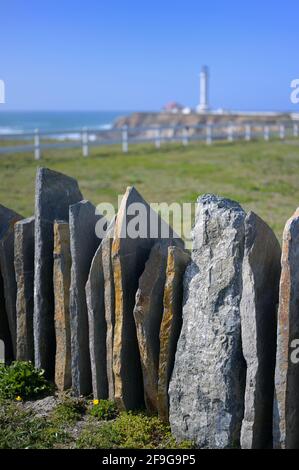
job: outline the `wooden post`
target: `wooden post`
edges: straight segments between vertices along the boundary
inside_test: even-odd
[[[293,127],[293,135],[295,138],[298,137],[298,124],[294,124]]]
[[[229,142],[233,142],[234,140],[233,130],[233,126],[231,125],[229,125],[228,132],[228,140]]]
[[[265,141],[269,141],[269,126],[264,126],[264,139]]]
[[[89,151],[88,140],[89,142],[88,136],[88,132],[87,128],[83,128],[82,131],[82,149],[83,157],[88,157],[89,155]]]
[[[206,143],[207,145],[211,145],[212,143],[212,126],[209,124],[207,124],[206,129]]]
[[[282,123],[282,125],[280,125],[279,134],[280,134],[280,138],[282,141],[285,137],[285,127]]]
[[[35,129],[34,142],[34,156],[35,160],[40,160],[41,156],[40,147],[40,140],[39,129]]]
[[[123,153],[127,153],[128,151],[128,126],[124,125],[122,129],[122,149]]]
[[[250,141],[251,139],[251,125],[247,124],[245,127],[245,139],[246,141]]]
[[[187,146],[189,142],[189,128],[186,126],[183,130],[182,144],[185,146]]]
[[[158,149],[160,149],[161,145],[161,135],[160,128],[157,128],[156,132],[155,141],[155,147]]]

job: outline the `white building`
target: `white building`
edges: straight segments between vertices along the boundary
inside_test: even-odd
[[[209,90],[209,73],[208,68],[207,66],[203,66],[200,75],[200,101],[198,106],[197,107],[197,112],[200,113],[207,113],[209,110],[208,96]]]

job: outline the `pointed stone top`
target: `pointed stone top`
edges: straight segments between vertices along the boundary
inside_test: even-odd
[[[94,206],[90,201],[86,200],[82,200],[80,201],[75,203],[71,205],[70,205],[69,209],[70,213],[74,214],[78,214],[84,207],[85,210],[90,209],[94,212],[95,211],[95,207]]]
[[[1,239],[11,225],[14,225],[15,222],[21,219],[23,217],[14,211],[0,204],[0,237]]]
[[[62,178],[69,181],[70,183],[73,182],[73,184],[78,185],[77,181],[73,178],[60,172],[55,171],[48,168],[42,167],[38,167],[37,170],[36,176],[37,180],[46,178],[47,179],[53,179]]]
[[[203,195],[198,197],[197,202],[197,203],[205,206],[208,205],[212,206],[216,206],[220,209],[223,208],[227,210],[228,209],[240,209],[243,213],[244,211],[240,204],[239,203],[228,198],[223,197],[213,194],[205,194]]]
[[[24,225],[29,224],[33,222],[34,222],[35,218],[34,216],[30,216],[32,217],[25,218],[21,220],[17,221],[16,225]]]
[[[295,211],[293,215],[287,220],[284,230],[283,234],[283,238],[284,238],[288,237],[288,233],[293,229],[294,225],[294,224],[298,223],[299,213],[299,206]]]

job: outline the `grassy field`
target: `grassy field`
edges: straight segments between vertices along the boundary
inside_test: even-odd
[[[35,163],[32,153],[8,155],[0,155],[0,203],[13,209],[25,216],[32,215],[34,208],[34,180],[37,166],[44,166],[65,173],[78,179],[81,190],[86,198],[97,204],[101,202],[112,202],[116,207],[119,194],[123,194],[127,185],[134,185],[148,202],[194,202],[199,194],[210,192],[238,200],[246,210],[254,210],[273,228],[280,240],[284,224],[299,204],[299,187],[298,183],[299,165],[299,140],[289,140],[284,142],[280,141],[267,142],[218,143],[208,147],[199,143],[193,143],[187,147],[176,144],[167,144],[158,151],[151,144],[131,146],[128,154],[122,154],[118,146],[93,149],[89,157],[84,159],[80,149],[70,150],[49,150],[44,153],[41,161]]]

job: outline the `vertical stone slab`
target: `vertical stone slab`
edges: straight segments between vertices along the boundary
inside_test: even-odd
[[[34,235],[35,225],[34,216],[20,221],[15,224],[14,235],[15,239],[14,260],[17,288],[16,313],[17,342],[16,353],[17,360],[24,361],[30,361],[34,362],[34,348],[33,325],[33,313],[34,307],[33,303],[34,295]]]
[[[114,385],[113,362],[113,343],[115,319],[115,298],[114,283],[112,262],[111,255],[113,236],[114,231],[115,219],[113,219],[108,230],[107,235],[103,239],[101,244],[102,246],[102,262],[104,286],[104,301],[106,325],[106,363],[108,387],[108,396],[110,400],[114,400]]]
[[[0,204],[0,271],[2,276],[4,299],[5,297],[5,308],[11,339],[11,343],[13,351],[13,357],[16,358],[16,302],[17,288],[15,276],[14,261],[14,226],[16,222],[22,218],[20,215]],[[3,324],[6,323],[4,319]]]
[[[275,382],[274,415],[274,420],[273,439],[275,448],[288,448],[299,449],[299,402],[298,398],[299,382],[299,364],[293,361],[291,356],[293,351],[294,341],[299,339],[299,268],[299,209],[297,209],[293,216],[287,222],[283,233],[282,252],[282,268],[280,284],[278,320],[277,354],[276,359]]]
[[[69,206],[83,199],[76,180],[60,173],[44,168],[38,168],[36,178],[35,211],[35,264],[34,287],[34,331],[35,363],[36,367],[45,369],[48,378],[54,378],[55,358],[55,354],[56,344],[55,339],[54,316],[53,270],[53,255],[54,241],[53,226],[54,220],[64,220],[68,221],[69,213]]]
[[[0,340],[1,342],[0,347],[0,351],[1,355],[3,355],[0,359],[2,362],[4,359],[4,363],[9,364],[14,358],[13,350],[10,331],[7,316],[6,314],[5,301],[3,283],[2,277],[0,272]]]
[[[241,448],[272,448],[272,422],[275,366],[276,344],[277,311],[279,288],[281,248],[272,230],[256,214],[249,212],[245,220],[245,246],[242,270],[242,297],[240,305],[243,354],[247,365],[244,418],[242,423],[241,438]]]
[[[135,304],[135,297],[138,287],[138,281],[143,271],[151,249],[159,238],[159,234],[165,235],[167,232],[167,238],[172,239],[174,233],[170,230],[162,230],[168,228],[134,188],[128,188],[122,200],[116,220],[112,248],[112,253],[115,291],[115,320],[113,354],[113,365],[115,384],[115,398],[120,408],[129,410],[141,408],[144,404],[142,373],[133,312]]]
[[[169,404],[168,393],[169,383],[173,368],[177,343],[180,334],[182,323],[183,280],[183,278],[186,268],[190,261],[190,257],[189,253],[176,246],[169,246],[168,251],[166,274],[166,278],[164,291],[163,304],[164,309],[163,314],[160,331],[159,375],[158,380],[158,413],[161,420],[168,423],[169,415]]]
[[[144,270],[139,280],[139,286],[136,295],[136,302],[134,312],[138,343],[141,361],[143,379],[145,406],[150,413],[156,413],[158,409],[157,397],[158,393],[158,375],[160,344],[159,339],[159,335],[163,312],[163,297],[165,282],[167,255],[167,246],[157,243],[152,249]]]
[[[91,366],[92,385],[93,395],[95,399],[108,399],[108,393],[107,367],[106,360],[106,334],[107,330],[105,316],[104,291],[104,282],[102,260],[102,243],[98,248],[92,261],[88,279],[86,286],[86,296],[88,312],[89,342],[89,346]]]
[[[54,221],[54,263],[53,274],[54,296],[55,313],[54,318],[56,342],[55,371],[55,383],[59,391],[63,391],[68,389],[72,386],[71,373],[71,337],[70,324],[69,301],[69,296],[71,269],[70,236],[68,223],[64,221]]]
[[[95,227],[101,216],[96,215],[96,208],[88,201],[85,200],[71,206],[69,210],[70,244],[72,261],[71,274],[70,299],[71,342],[72,368],[72,386],[76,395],[86,395],[90,393],[92,388],[91,383],[91,371],[89,347],[88,316],[85,288],[87,281],[92,260],[97,249],[101,241],[96,235]]]
[[[244,247],[244,225],[245,213],[238,203],[212,195],[205,195],[199,199],[193,235],[192,263],[187,267],[184,278],[184,291],[183,324],[177,347],[174,367],[169,389],[170,411],[169,417],[172,431],[178,440],[187,439],[194,441],[199,448],[228,448],[238,446],[244,409],[244,399],[246,367],[241,348],[241,334],[240,305],[242,286],[241,272]]]
[[[87,283],[86,286],[86,296],[88,311],[89,337],[89,345],[91,365],[92,385],[94,399],[101,399],[114,398],[114,394],[113,377],[110,385],[111,389],[109,394],[109,386],[107,368],[109,363],[111,373],[112,371],[112,353],[113,339],[114,317],[114,300],[111,304],[111,295],[114,295],[114,291],[112,282],[113,284],[113,273],[111,269],[111,245],[114,226],[113,220],[108,229],[106,234],[96,252],[92,261]],[[107,357],[107,345],[110,349],[110,358]],[[107,270],[112,279],[107,279]],[[106,303],[108,308],[107,317],[105,313],[106,307]],[[108,334],[108,323],[109,325],[109,337],[107,340]],[[106,287],[108,291],[105,296]]]

